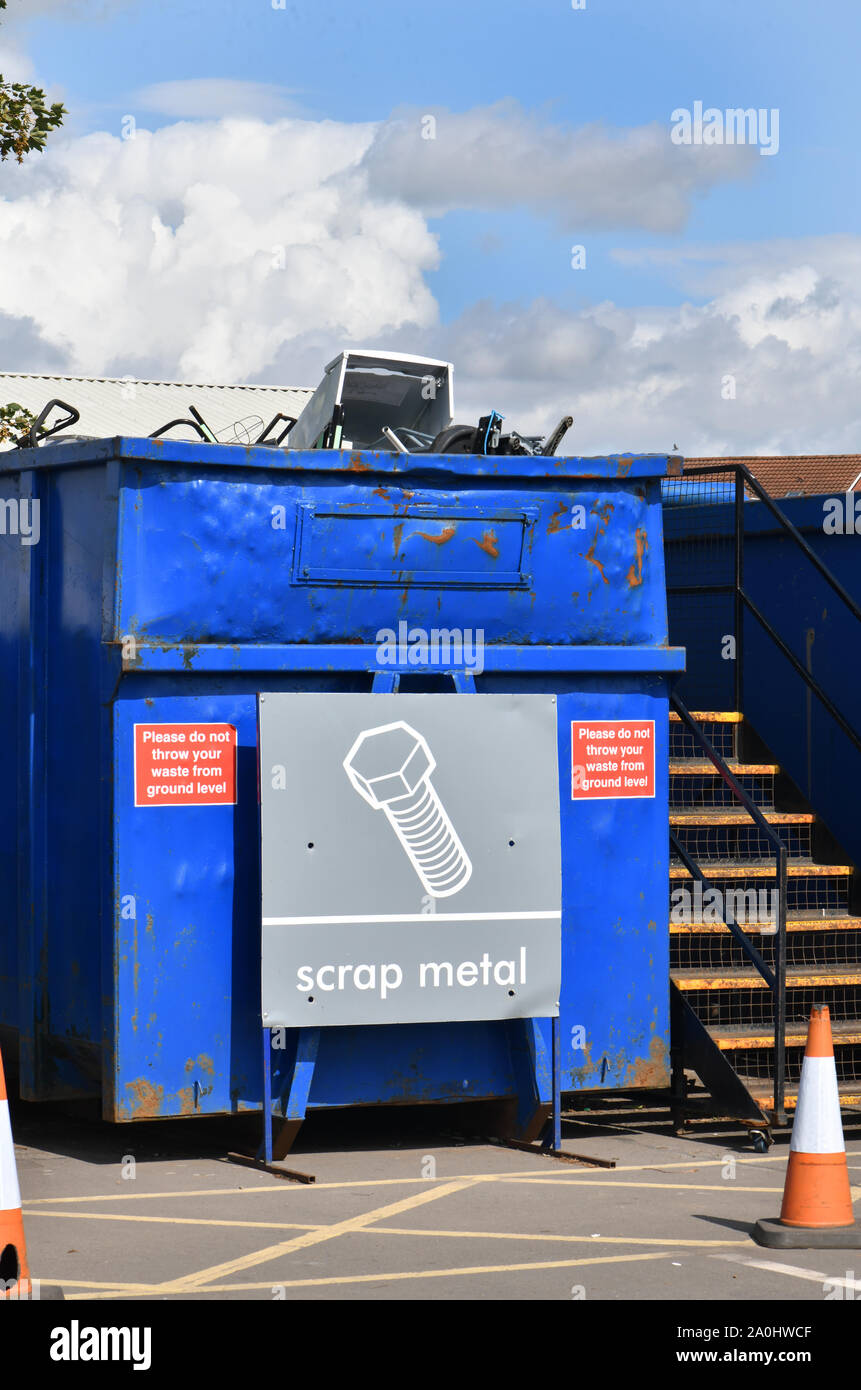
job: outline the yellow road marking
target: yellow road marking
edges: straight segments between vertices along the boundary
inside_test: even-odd
[[[741,1245],[749,1248],[751,1242],[747,1239],[679,1239],[656,1237],[639,1237],[545,1234],[454,1230],[376,1226],[368,1233],[373,1235],[390,1234],[394,1235],[488,1239],[520,1240],[542,1242],[577,1242],[595,1244],[610,1243],[632,1245],[655,1245],[676,1247],[719,1247]]]
[[[243,1292],[269,1290],[275,1287],[294,1288],[318,1287],[343,1284],[382,1283],[417,1279],[438,1278],[582,1267],[595,1265],[638,1262],[669,1258],[673,1251],[575,1259],[450,1268],[441,1270],[424,1270],[336,1276],[288,1280],[273,1278],[264,1282],[206,1285],[197,1284],[189,1288],[175,1284],[162,1284],[147,1286],[106,1286],[104,1292],[92,1294],[72,1294],[69,1301],[86,1298],[112,1298],[118,1296],[135,1297],[147,1293],[163,1294],[188,1292],[207,1293]]]
[[[361,1227],[359,1233],[414,1236],[431,1236],[479,1239],[504,1239],[534,1241],[589,1242],[641,1245],[659,1245],[699,1247],[749,1244],[746,1240],[675,1239],[671,1237],[636,1237],[517,1232],[476,1231],[452,1229],[384,1227],[374,1225],[373,1229]],[[211,1218],[186,1218],[129,1214],[43,1211],[33,1210],[27,1215],[69,1219],[227,1227],[252,1230],[263,1229],[314,1231],[330,1229],[325,1223],[303,1223],[229,1220]],[[776,1191],[780,1189],[754,1189],[758,1191]]]
[[[442,1198],[472,1186],[478,1179],[471,1178],[452,1181],[412,1195],[399,1201],[295,1237],[289,1240],[196,1272],[176,1280],[165,1281],[164,1290],[186,1291],[213,1280],[228,1276],[254,1266],[361,1229],[372,1223]]]
[[[102,1201],[155,1200],[162,1198],[185,1198],[213,1196],[238,1196],[299,1193],[309,1194],[328,1190],[417,1184],[429,1187],[442,1180],[441,1176],[436,1178],[403,1176],[394,1178],[374,1178],[307,1185],[274,1183],[270,1180],[259,1186],[204,1189],[188,1189],[177,1191],[132,1192],[54,1197],[35,1197],[23,1202],[25,1208],[32,1204],[40,1206]],[[451,1175],[448,1181],[483,1181],[506,1180],[513,1176],[527,1176],[532,1173],[545,1175],[552,1170],[549,1160],[547,1166],[522,1173],[511,1172]],[[569,1171],[560,1167],[560,1173]]]
[[[100,1220],[105,1221],[209,1226],[218,1227],[235,1227],[253,1229],[278,1229],[304,1231],[317,1229],[320,1223],[316,1222],[305,1222],[249,1221],[207,1218],[186,1218],[170,1216],[157,1216],[120,1213],[105,1213],[28,1209],[27,1217],[42,1216],[58,1219]]]
[[[545,1177],[518,1178],[519,1183],[539,1184],[556,1181],[558,1185],[576,1187],[612,1186],[626,1188],[686,1191],[756,1192],[760,1193],[783,1192],[784,1187],[748,1186],[741,1185],[730,1179],[720,1184],[668,1183],[621,1181],[606,1179],[569,1179],[561,1181]]]
[[[277,1186],[268,1181],[254,1187],[238,1187],[168,1191],[130,1192],[53,1197],[35,1197],[23,1201],[23,1207],[99,1202],[218,1196],[243,1196],[279,1193],[309,1193],[331,1190],[406,1185],[431,1185],[441,1180],[441,1175],[436,1178],[402,1176],[393,1178],[374,1178],[316,1183],[312,1186],[292,1185]],[[489,1173],[452,1175],[450,1181],[506,1182],[535,1176],[570,1182],[572,1173],[570,1168],[548,1158],[540,1169]],[[666,1170],[685,1169],[691,1172],[704,1168],[725,1165],[727,1158],[711,1160],[687,1160],[679,1162],[650,1162],[645,1164],[620,1166],[611,1171],[615,1173],[642,1172],[661,1172]],[[770,1156],[742,1157],[731,1155],[737,1164],[765,1164],[788,1161],[788,1153]],[[584,1164],[583,1173],[591,1171]]]

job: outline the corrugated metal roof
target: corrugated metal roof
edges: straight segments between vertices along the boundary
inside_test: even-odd
[[[234,423],[249,417],[257,417],[262,423],[256,434],[277,412],[297,417],[314,388],[293,388],[265,385],[221,385],[138,380],[133,378],[106,378],[0,373],[0,404],[15,402],[37,415],[52,398],[58,398],[78,409],[81,418],[67,433],[102,438],[118,436],[146,437],[172,419],[188,417],[190,404],[197,408],[215,434],[229,430]],[[170,433],[173,439],[198,439],[194,429],[178,428]]]

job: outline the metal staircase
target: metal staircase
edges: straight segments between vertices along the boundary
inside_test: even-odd
[[[861,876],[767,746],[768,729],[751,727],[745,682],[756,672],[755,706],[764,725],[770,711],[796,710],[803,691],[809,731],[813,705],[853,759],[861,752],[860,720],[847,717],[847,690],[854,693],[853,654],[861,649],[861,608],[747,468],[731,463],[687,470],[663,483],[669,638],[694,656],[691,680],[700,700],[733,701],[730,713],[714,706],[691,715],[677,695],[670,701],[670,910],[673,1110],[679,1123],[691,1109],[684,1073],[695,1072],[711,1097],[711,1109],[750,1125],[758,1147],[768,1145],[771,1126],[789,1122],[796,1102],[808,1019],[813,1003],[830,1005],[841,1103],[847,1112],[861,1112]],[[821,596],[822,612],[836,603],[846,625],[846,659],[830,669],[830,690],[813,676],[796,608],[809,587]],[[752,586],[746,567],[747,528],[778,537],[797,588],[788,587],[789,603],[779,611],[768,588],[772,577],[760,567]],[[783,757],[792,760],[796,753],[784,722],[782,736]],[[760,657],[748,669],[745,652],[755,648]]]
[[[777,764],[765,758],[758,739],[739,713],[699,712],[689,717],[705,737],[701,744],[680,708],[670,714],[670,915],[671,971],[677,1029],[682,1029],[681,1065],[700,1071],[715,1103],[768,1137],[768,1128],[794,1107],[811,1004],[830,1004],[841,1104],[861,1108],[861,917],[850,909],[856,900],[854,870]],[[705,752],[705,741],[785,848],[785,897],[781,904],[774,842],[738,800],[735,789]],[[768,979],[783,977],[783,1085],[776,1087],[775,992]],[[764,973],[745,946],[746,942],[768,970]],[[708,1061],[709,1044],[719,1056]]]

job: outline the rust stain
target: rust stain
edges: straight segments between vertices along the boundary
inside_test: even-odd
[[[179,1088],[176,1094],[180,1104],[180,1115],[186,1115],[195,1113],[195,1094],[194,1087]]]
[[[473,538],[474,543],[482,550],[494,559],[498,558],[499,553],[498,546],[498,539],[493,529],[489,529],[484,531],[480,541]]]
[[[393,552],[396,557],[399,554],[402,542],[402,535],[404,526],[404,522],[400,522],[395,525],[393,532]]]
[[[438,535],[418,531],[410,534],[412,536],[418,536],[431,542],[437,545],[442,545],[448,542],[455,534],[456,526],[453,524],[443,529]]]
[[[592,1044],[590,1040],[582,1050],[584,1058],[584,1064],[580,1067],[572,1068],[571,1076],[580,1086],[585,1087],[597,1069],[594,1065],[591,1056],[592,1048]]]
[[[390,499],[390,495],[388,491],[385,487],[379,486],[373,490],[371,495],[377,496],[388,502]]]
[[[360,472],[367,472],[372,471],[371,466],[363,461],[360,453],[354,453],[351,457],[348,467],[349,471]]]
[[[633,462],[633,456],[623,456],[619,458],[617,470],[617,476],[622,477],[626,477],[630,472]]]
[[[400,502],[394,502],[394,509],[396,514],[399,506],[403,508],[404,514],[408,509],[410,500],[415,496],[415,492],[405,489],[401,489],[401,498]]]
[[[628,1066],[623,1085],[650,1088],[660,1088],[666,1086],[669,1076],[667,1049],[663,1039],[657,1036],[653,1036],[650,1043],[648,1058],[638,1058]]]
[[[570,526],[563,527],[561,523],[568,510],[567,505],[564,501],[560,501],[558,505],[557,511],[553,514],[547,527],[547,534],[550,535],[564,529],[571,529]]]
[[[590,514],[598,517],[595,534],[589,547],[583,558],[598,569],[604,583],[609,585],[609,581],[605,575],[602,563],[596,558],[594,552],[598,541],[606,530],[614,509],[613,504],[609,502],[599,505],[597,501]]]
[[[156,1117],[161,1114],[164,1101],[164,1086],[155,1086],[143,1077],[131,1083],[126,1083],[126,1090],[132,1093],[129,1100],[131,1118],[139,1119]]]
[[[636,552],[636,559],[628,571],[627,582],[629,587],[635,587],[642,584],[643,574],[643,564],[644,556],[648,549],[647,534],[645,528],[638,527],[635,532]]]

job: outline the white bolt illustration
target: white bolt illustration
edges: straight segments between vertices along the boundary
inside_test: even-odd
[[[353,787],[374,810],[383,810],[426,891],[435,898],[448,897],[460,891],[471,878],[472,864],[429,778],[437,765],[425,738],[405,722],[401,721],[362,731],[342,763]]]

